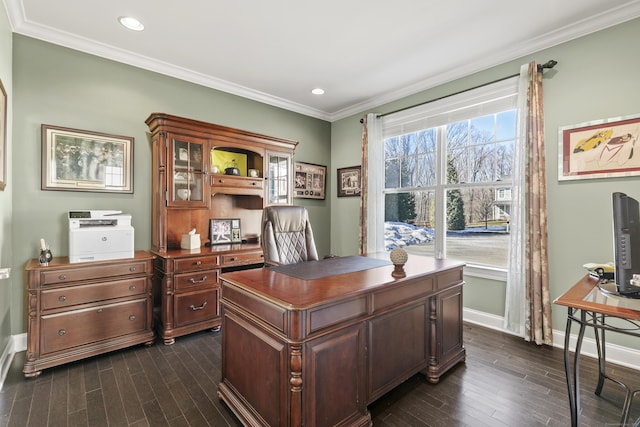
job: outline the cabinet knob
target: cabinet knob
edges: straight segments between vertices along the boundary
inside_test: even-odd
[[[129,318],[130,321],[134,321],[136,318],[136,316],[134,315],[130,315]]]
[[[233,261],[237,261],[237,258],[235,257],[230,257],[229,260],[233,262]]]
[[[130,272],[134,272],[136,271],[136,267],[134,266],[130,267],[129,270]]]
[[[136,286],[135,285],[131,285],[129,288],[130,291],[132,291],[136,290]]]
[[[60,302],[64,302],[66,300],[66,296],[62,295],[61,296],[60,295],[58,299]]]
[[[189,282],[193,284],[200,283],[201,283],[207,280],[207,276],[205,275],[199,280],[195,280],[197,279],[191,278],[190,277]]]
[[[60,336],[64,336],[66,334],[66,330],[62,329],[58,331],[58,335]]]
[[[207,304],[207,301],[204,301],[201,305],[197,307],[193,305],[191,305],[189,306],[190,310],[194,311],[201,310],[205,308]]]
[[[194,265],[199,266],[202,264],[202,261],[197,261],[193,263]]]
[[[62,281],[65,280],[66,280],[66,276],[64,275],[60,275],[59,274],[58,279]]]
[[[224,179],[219,179],[218,182],[220,183],[224,183]]]
[[[255,186],[258,184],[256,182],[252,182],[251,185]]]

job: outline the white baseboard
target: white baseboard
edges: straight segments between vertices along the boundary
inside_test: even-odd
[[[606,361],[634,369],[640,369],[640,350],[629,348],[607,342],[606,347]],[[463,317],[464,321],[475,324],[509,334],[513,334],[512,332],[504,329],[503,324],[503,317],[470,309],[463,308]],[[595,339],[591,338],[584,338],[581,349],[581,354],[590,357],[597,358],[597,349]],[[553,347],[564,348],[565,332],[553,329]],[[575,349],[577,336],[572,334],[570,338],[570,345],[571,349]]]
[[[24,334],[15,335],[10,338],[0,357],[0,389],[1,391],[11,364],[13,360],[15,353],[26,350],[27,346],[27,333],[22,333]]]

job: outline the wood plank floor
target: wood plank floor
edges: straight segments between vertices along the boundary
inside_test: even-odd
[[[17,354],[0,395],[0,426],[151,426],[237,426],[241,425],[228,408],[217,398],[216,389],[220,376],[220,334],[206,331],[176,339],[175,345],[165,346],[159,341],[152,347],[138,346],[43,371],[40,378],[25,380],[21,372],[25,352]],[[445,375],[437,386],[427,383],[422,375],[414,376],[370,406],[374,424],[381,427],[428,426],[569,426],[570,422],[562,350],[548,347],[539,347],[512,336],[465,323],[464,340],[468,359]],[[601,398],[593,394],[597,373],[595,360],[585,357],[582,363],[582,426],[618,426],[624,395],[619,387],[607,381]],[[640,371],[611,365],[608,373],[622,378],[635,388],[640,388]],[[640,401],[632,414],[634,419],[640,416]]]

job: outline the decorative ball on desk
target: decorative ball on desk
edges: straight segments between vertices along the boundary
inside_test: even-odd
[[[404,249],[400,248],[394,248],[390,253],[390,260],[394,265],[394,269],[392,273],[392,277],[405,277],[406,274],[403,268],[408,259],[408,254]]]

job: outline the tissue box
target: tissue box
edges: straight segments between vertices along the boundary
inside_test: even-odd
[[[195,249],[200,248],[201,245],[200,240],[200,235],[198,234],[183,234],[182,236],[181,243],[180,247],[183,249]]]

